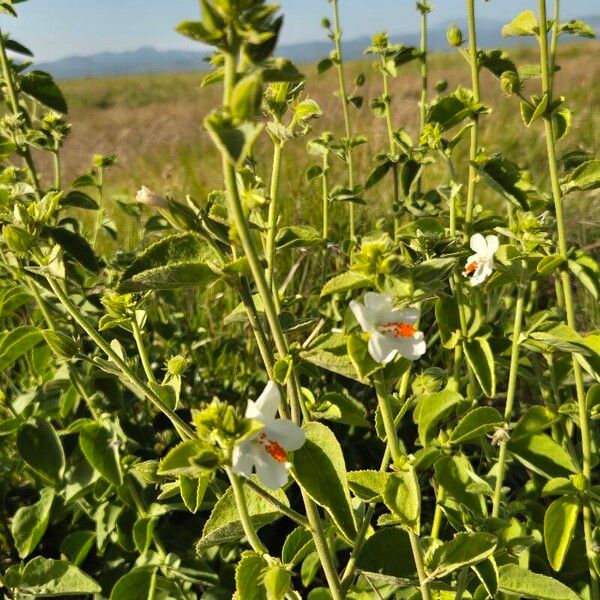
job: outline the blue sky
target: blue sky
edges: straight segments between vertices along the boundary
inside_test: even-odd
[[[20,16],[18,20],[2,16],[0,22],[2,29],[11,32],[15,38],[27,44],[36,54],[38,60],[47,61],[74,54],[88,55],[104,51],[122,51],[148,45],[160,48],[190,48],[191,43],[174,33],[175,24],[185,19],[196,19],[198,14],[198,0],[31,0],[19,6]],[[344,32],[350,38],[385,30],[394,33],[417,31],[418,19],[414,9],[415,0],[340,0]],[[330,6],[327,0],[281,0],[282,9],[286,17],[282,37],[283,44],[322,39],[324,34],[320,26],[321,17],[329,13]],[[481,18],[507,21],[520,11],[537,6],[537,0],[477,0],[477,9]],[[460,19],[464,14],[465,0],[434,0],[434,11],[431,16],[432,24],[446,22],[451,19]],[[564,18],[574,18],[600,13],[599,0],[563,0]]]

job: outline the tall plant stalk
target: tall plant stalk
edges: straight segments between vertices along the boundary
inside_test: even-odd
[[[243,210],[236,179],[235,168],[223,154],[222,166],[232,219],[238,233],[243,250],[246,257],[259,294],[263,302],[265,314],[277,351],[282,358],[288,355],[287,341],[283,333],[273,298],[252,239],[250,229]],[[333,556],[323,531],[318,510],[311,498],[302,489],[302,495],[314,542],[334,600],[342,600],[341,584],[336,570]],[[235,79],[237,56],[231,51],[225,54],[224,77],[224,106],[230,105]],[[300,418],[300,400],[293,374],[288,389],[290,400],[292,417],[297,423]]]
[[[421,88],[420,103],[420,131],[422,132],[426,121],[428,94],[428,14],[431,9],[427,1],[425,1],[420,4],[418,4],[421,16],[420,21],[420,50],[421,54],[420,59]]]
[[[339,0],[330,0],[333,8],[335,53],[336,57],[335,64],[338,76],[339,92],[342,108],[346,140],[349,145],[352,137],[352,130],[348,104],[349,104],[346,88],[342,46],[341,42],[342,32],[340,25],[339,6]],[[353,151],[351,147],[348,147],[346,159],[347,163],[347,172],[348,186],[351,190],[354,186],[354,168]],[[351,239],[355,238],[355,217],[354,202],[349,202],[349,234]]]
[[[399,466],[405,460],[405,456],[401,448],[391,407],[388,397],[387,385],[382,375],[378,373],[374,380],[379,408],[386,435],[386,442],[392,461]],[[431,592],[424,566],[424,560],[419,538],[413,531],[408,532],[413,556],[417,570],[422,600],[432,600]]]
[[[270,187],[270,200],[268,218],[266,249],[266,259],[267,263],[266,278],[274,296],[277,306],[279,299],[274,277],[275,240],[277,231],[277,224],[279,216],[279,187],[281,167],[281,162],[283,150],[283,142],[279,141],[275,141],[273,151],[272,173]]]
[[[508,386],[504,414],[504,418],[507,425],[509,424],[513,413],[514,402],[516,394],[520,348],[520,339],[523,321],[525,299],[527,266],[523,260],[520,266],[521,270],[521,275],[517,291],[517,295],[512,332],[512,339]],[[492,509],[492,517],[498,517],[502,496],[502,491],[506,469],[507,449],[507,439],[500,440],[498,462]]]
[[[469,236],[471,229],[475,199],[475,194],[477,179],[477,171],[473,163],[477,157],[479,133],[479,119],[477,114],[472,117],[472,125],[470,131],[469,167],[468,180],[467,199],[465,215],[465,236]],[[471,77],[471,81],[473,96],[473,100],[476,104],[480,102],[480,87],[479,68],[475,13],[475,0],[467,0],[468,32],[469,35],[468,48]]]
[[[574,355],[572,361],[576,392],[581,439],[582,457],[582,473],[585,479],[586,493],[582,513],[585,544],[589,567],[592,600],[600,600],[600,591],[598,574],[594,565],[594,559],[596,555],[592,521],[593,515],[590,504],[591,484],[591,468],[592,454],[590,424],[585,392],[582,369]],[[552,115],[545,114],[544,125],[548,162],[555,213],[559,254],[567,265],[568,249],[562,193],[560,185],[556,147],[556,140]],[[548,105],[552,104],[552,79],[550,69],[550,58],[548,45],[546,0],[539,0],[539,20],[540,32],[539,36],[542,91],[548,98]],[[566,267],[562,267],[561,280],[568,326],[575,330],[577,328],[570,275]]]

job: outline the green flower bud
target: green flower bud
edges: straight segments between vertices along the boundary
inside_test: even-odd
[[[521,82],[518,74],[512,71],[507,71],[501,74],[500,80],[501,86],[504,93],[511,95],[520,91],[521,86]]]
[[[179,376],[183,374],[187,368],[188,364],[187,360],[183,355],[178,355],[173,357],[168,361],[167,366],[167,370],[169,374],[175,376]]]
[[[447,39],[449,44],[454,47],[459,47],[463,44],[464,40],[462,32],[456,24],[452,24],[447,31]]]

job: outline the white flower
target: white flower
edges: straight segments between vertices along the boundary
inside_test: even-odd
[[[476,253],[469,257],[466,263],[463,275],[470,278],[471,286],[476,286],[480,284],[492,274],[494,267],[494,255],[499,246],[499,238],[495,235],[489,235],[484,238],[482,234],[476,233],[470,237],[470,247]]]
[[[368,343],[368,351],[375,361],[385,364],[391,361],[398,354],[410,360],[416,360],[426,352],[426,343],[422,332],[415,330],[414,326],[420,315],[419,308],[398,309],[393,307],[393,295],[369,292],[364,295],[364,304],[353,300],[349,305],[363,331],[371,333]]]
[[[168,208],[168,204],[165,198],[157,194],[150,189],[146,186],[142,186],[142,188],[137,192],[136,197],[136,202],[144,205],[150,208],[163,209]]]
[[[275,419],[281,398],[279,389],[273,382],[269,382],[256,402],[249,400],[244,417],[259,420],[265,425],[253,438],[243,441],[234,447],[232,459],[232,470],[236,473],[249,477],[254,469],[263,484],[272,489],[279,489],[288,482],[288,470],[291,465],[288,460],[288,452],[299,449],[305,442],[305,435],[301,428],[288,419]]]

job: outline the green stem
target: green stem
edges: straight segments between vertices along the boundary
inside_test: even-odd
[[[323,153],[323,159],[322,192],[322,237],[324,241],[327,241],[329,237],[329,171],[330,167],[329,162],[329,150]]]
[[[383,84],[385,103],[385,114],[390,156],[396,156],[396,145],[394,139],[394,130],[391,109],[391,97],[389,91],[389,77],[385,69],[384,60],[382,56],[382,64]],[[392,209],[394,214],[394,233],[393,237],[396,241],[400,224],[398,214],[400,200],[400,196],[398,172],[398,167],[396,162],[392,167],[393,187]]]
[[[148,382],[155,384],[157,383],[156,379],[152,371],[145,345],[142,337],[142,333],[135,317],[131,321],[133,334],[144,371],[146,375]]]
[[[397,465],[402,463],[405,459],[398,437],[391,406],[389,401],[386,383],[381,373],[377,373],[374,377],[375,388],[377,394],[378,404],[386,435],[386,442],[389,449],[392,460]],[[410,542],[420,584],[421,594],[423,600],[431,600],[432,597],[424,566],[424,562],[419,539],[417,535],[409,531]]]
[[[4,36],[0,29],[0,62],[4,76],[4,80],[8,91],[12,113],[16,116],[21,113],[15,84],[12,72],[6,51]],[[37,199],[41,199],[42,195],[38,177],[33,160],[30,148],[27,145],[18,149],[23,159]]]
[[[342,104],[342,110],[343,114],[346,139],[349,143],[352,136],[352,131],[346,89],[341,40],[342,35],[342,31],[340,27],[339,6],[338,0],[330,0],[333,7],[334,31],[335,50],[337,59],[335,63],[338,75],[339,93]],[[348,149],[347,161],[348,183],[348,187],[352,189],[354,186],[354,176],[353,153],[352,149]],[[350,238],[354,240],[355,234],[355,226],[354,205],[351,201],[349,204],[349,228]]]
[[[436,499],[436,507],[435,509],[431,532],[431,538],[435,539],[439,539],[439,536],[442,523],[443,515],[443,511],[441,505],[445,498],[445,489],[443,486],[439,485],[437,492]]]
[[[263,302],[265,315],[278,353],[282,357],[288,356],[288,345],[280,324],[276,308],[253,242],[248,223],[244,214],[236,179],[234,166],[223,156],[222,165],[226,188],[230,206],[230,213],[246,257],[259,294]],[[334,559],[323,532],[317,508],[310,497],[302,489],[302,494],[315,545],[332,594],[335,600],[343,600],[340,589],[340,582],[335,567]],[[297,422],[299,421],[301,404],[296,383],[296,377],[292,376],[288,385],[288,396],[290,400],[292,418]],[[235,55],[230,53],[225,55],[224,78],[226,86],[230,86],[234,80],[236,65]],[[231,98],[231,90],[225,89],[224,94],[225,99]]]
[[[51,277],[46,277],[49,285],[65,309],[74,320],[89,336],[95,343],[124,374],[138,393],[149,400],[155,407],[166,415],[183,439],[191,439],[195,437],[193,430],[173,411],[163,403],[153,390],[138,377],[97,331],[71,300],[60,284]]]
[[[100,166],[98,169],[98,177],[99,205],[96,214],[94,229],[92,235],[92,248],[97,251],[97,245],[99,234],[100,229],[102,225],[103,213],[104,182],[103,179],[103,170]]]
[[[524,261],[521,264],[521,275],[517,291],[517,297],[514,317],[508,385],[504,416],[507,427],[510,424],[515,400],[519,358],[520,350],[520,338],[522,329],[524,308],[524,302],[526,287],[526,277],[527,267]],[[506,467],[507,449],[507,442],[501,440],[497,470],[497,474],[493,499],[492,516],[498,517],[502,495],[502,491]]]
[[[233,491],[237,512],[246,537],[253,550],[260,554],[268,554],[267,549],[259,538],[249,515],[245,496],[244,496],[242,484],[239,476],[232,472],[229,467],[224,467],[230,481]]]
[[[582,470],[586,483],[586,500],[583,507],[582,514],[586,550],[589,566],[592,600],[600,600],[600,591],[598,575],[593,563],[596,556],[592,522],[592,515],[589,498],[591,491],[591,465],[592,453],[589,417],[587,409],[582,369],[574,354],[572,360],[576,390],[581,436],[582,458]],[[567,240],[556,152],[554,127],[551,116],[545,115],[544,122],[548,161],[556,218],[559,252],[566,264],[568,256]],[[539,21],[541,30],[539,35],[542,84],[542,92],[548,95],[548,105],[552,100],[552,83],[550,75],[548,50],[546,0],[539,0]],[[568,326],[576,331],[576,320],[569,271],[563,268],[561,272],[561,278]]]
[[[57,141],[56,147],[53,153],[54,178],[54,187],[57,191],[61,189],[62,181],[61,168],[60,147]]]
[[[465,216],[465,235],[468,237],[470,233],[473,216],[477,178],[477,172],[473,163],[477,157],[479,129],[479,120],[477,115],[472,117],[472,126],[470,130],[469,170],[468,181],[467,200]],[[467,0],[469,41],[469,57],[472,85],[473,99],[476,104],[480,102],[479,66],[478,61],[475,16],[475,0]]]
[[[270,189],[270,200],[268,216],[268,225],[266,247],[266,258],[267,262],[266,279],[274,295],[278,294],[274,278],[275,241],[277,229],[277,223],[279,215],[279,202],[278,198],[279,192],[279,186],[283,146],[282,142],[274,142],[272,173]]]
[[[422,10],[420,22],[421,23],[420,44],[421,55],[420,60],[421,84],[420,109],[420,131],[423,132],[426,120],[426,116],[428,96],[428,33],[427,12]]]

